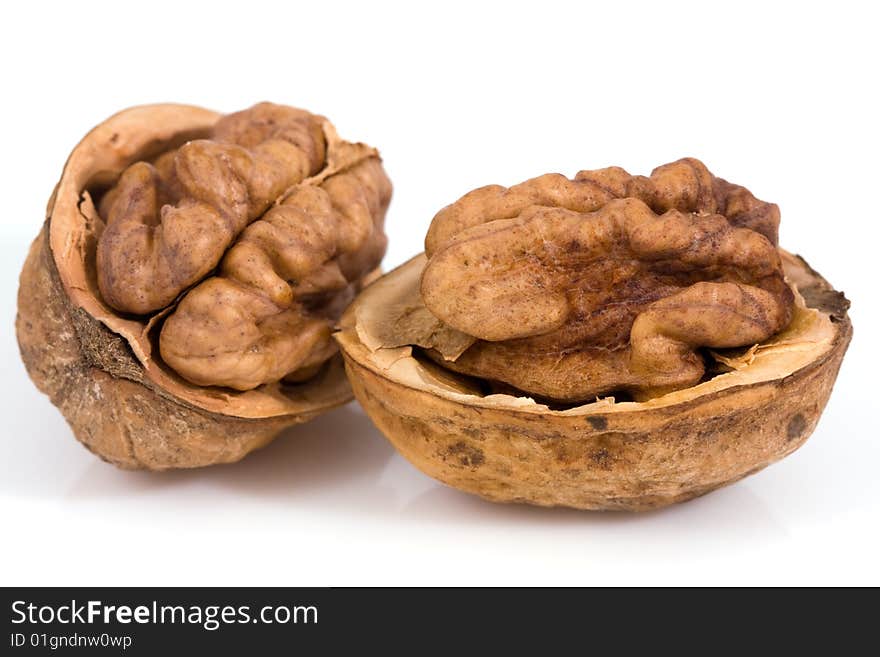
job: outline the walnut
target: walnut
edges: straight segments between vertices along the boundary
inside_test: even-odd
[[[767,235],[776,236],[779,214],[758,201],[747,205],[758,210],[726,217],[706,210],[730,205],[716,200],[709,171],[692,159],[659,168],[649,179],[628,177],[619,169],[580,173],[573,182],[544,176],[505,191],[471,193],[436,216],[427,240],[429,260],[422,279],[422,295],[429,310],[447,325],[480,340],[446,366],[461,372],[503,382],[538,396],[563,401],[578,401],[615,390],[645,398],[698,383],[705,371],[698,347],[728,348],[759,343],[785,327],[790,319],[793,295],[784,281],[780,257]],[[611,194],[636,194],[665,212],[659,216],[639,197],[611,198],[595,211],[574,211],[566,207],[594,207]],[[686,213],[676,208],[697,209]]]
[[[379,264],[387,243],[381,226],[391,193],[390,183],[375,157],[347,163],[344,169],[324,172],[327,146],[321,118],[301,110],[265,103],[218,120],[207,139],[192,140],[150,162],[136,162],[123,171],[117,183],[103,195],[98,209],[108,225],[97,242],[97,280],[104,300],[118,311],[143,314],[164,309],[186,292],[164,323],[160,338],[161,355],[166,362],[190,382],[246,390],[287,377],[303,378],[299,372],[311,373],[336,352],[329,329],[363,278]],[[205,277],[220,264],[218,274]]]
[[[330,328],[353,297],[363,278],[380,264],[387,242],[381,227],[390,197],[390,185],[377,159],[367,159],[314,185],[301,185],[246,229],[224,257],[219,272],[187,293],[165,322],[159,339],[164,360],[187,379],[201,385],[220,385],[244,391],[286,377],[298,378],[297,372],[320,365],[336,352]]]
[[[392,443],[420,469],[446,483],[493,500],[594,509],[647,509],[689,499],[749,474],[790,453],[807,439],[823,408],[851,336],[846,299],[802,261],[777,248],[779,209],[712,175],[699,161],[686,159],[657,168],[650,177],[631,176],[618,167],[579,173],[572,181],[558,174],[545,175],[507,189],[496,186],[477,189],[437,213],[426,236],[426,252],[369,286],[346,312],[337,335],[356,397]]]
[[[157,311],[171,304],[179,294],[211,272],[244,228],[264,213],[284,191],[323,169],[326,145],[319,118],[301,110],[265,103],[218,120],[207,139],[192,140],[158,157],[153,163],[140,161],[124,170],[117,183],[103,197],[98,208],[107,225],[99,240],[97,254],[98,280],[104,301],[119,311],[141,314]]]
[[[30,375],[64,412],[78,438],[100,456],[124,467],[188,467],[235,460],[269,441],[282,429],[350,399],[331,331],[340,314],[377,268],[386,248],[383,222],[392,190],[375,148],[341,140],[327,119],[299,109],[263,103],[227,116],[185,105],[152,105],[123,111],[92,130],[72,152],[49,206],[47,222],[24,267],[19,300],[18,336]]]
[[[705,374],[699,347],[728,348],[760,343],[788,325],[794,303],[775,245],[779,217],[776,207],[756,200],[747,191],[713,177],[701,163],[690,158],[657,168],[650,178],[634,177],[618,168],[580,172],[573,181],[550,174],[507,189],[482,187],[437,214],[426,239],[428,262],[420,285],[426,307],[443,323],[479,340],[456,359],[437,359],[453,370],[510,385],[531,394],[557,401],[582,401],[609,392],[627,392],[641,399],[694,385]]]

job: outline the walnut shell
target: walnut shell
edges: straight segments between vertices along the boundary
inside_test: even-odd
[[[810,436],[828,399],[852,333],[847,300],[801,259],[781,250],[786,278],[799,293],[792,321],[782,333],[736,357],[719,356],[729,370],[700,384],[643,402],[615,402],[612,397],[558,411],[524,397],[484,393],[469,380],[419,357],[407,343],[406,332],[429,333],[424,324],[433,320],[414,304],[426,258],[422,254],[370,285],[344,314],[337,337],[355,395],[377,426],[406,458],[427,474],[451,486],[493,501],[600,510],[647,510],[691,499],[758,471],[796,450]],[[449,337],[437,333],[437,340],[449,344]]]
[[[100,220],[91,195],[113,183],[128,165],[205,136],[221,115],[195,106],[160,104],[132,108],[118,113],[93,129],[73,150],[49,202],[45,224],[32,246],[21,274],[16,328],[23,361],[33,381],[63,413],[78,440],[98,456],[120,467],[157,470],[192,467],[235,461],[272,440],[283,428],[306,421],[351,399],[340,356],[334,356],[315,377],[303,384],[274,383],[243,392],[217,387],[201,387],[179,377],[159,357],[155,327],[166,310],[148,318],[119,314],[103,301],[98,288],[95,255]],[[337,139],[328,123],[328,140]],[[345,147],[363,149],[367,146],[345,143]]]

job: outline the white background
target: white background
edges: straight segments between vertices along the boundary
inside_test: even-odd
[[[865,4],[732,3],[727,11],[708,3],[619,3],[498,3],[266,3],[250,0],[236,3],[6,3],[1,11],[2,129],[2,341],[0,491],[0,583],[5,584],[815,584],[880,584],[880,432],[878,426],[877,226],[878,222],[878,21]],[[76,442],[58,411],[30,383],[19,358],[13,327],[18,273],[68,151],[90,127],[126,105],[175,100],[232,112],[264,99],[301,106],[330,116],[342,135],[379,146],[396,187],[387,223],[392,242],[384,266],[394,266],[420,250],[423,235],[435,211],[477,185],[514,183],[541,173],[620,165],[637,174],[687,154],[703,159],[713,171],[783,208],[782,245],[806,258],[852,299],[856,335],[819,428],[799,452],[744,482],[675,508],[642,515],[602,514],[493,505],[436,484],[401,459],[354,404],[285,433],[275,444],[238,464],[199,471],[158,474],[119,471],[93,457]]]

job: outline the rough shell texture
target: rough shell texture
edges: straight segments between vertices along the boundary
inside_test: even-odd
[[[724,358],[731,370],[696,386],[644,402],[616,403],[609,398],[564,410],[552,410],[527,398],[498,394],[485,396],[466,380],[414,357],[412,347],[383,345],[395,328],[387,325],[386,315],[406,318],[396,328],[405,332],[416,319],[405,311],[426,261],[422,255],[372,284],[346,312],[338,338],[355,395],[378,427],[408,460],[429,475],[449,485],[491,500],[602,510],[645,510],[691,499],[757,471],[797,449],[812,432],[827,401],[853,330],[846,313],[849,302],[800,259],[783,253],[786,276],[800,293],[794,319],[785,332],[735,358]]]
[[[109,186],[131,163],[203,135],[218,120],[218,114],[196,107],[177,105],[153,105],[129,109],[115,115],[92,130],[72,152],[48,205],[46,222],[30,250],[21,274],[16,328],[23,361],[33,381],[64,414],[79,441],[102,458],[121,467],[156,469],[195,467],[238,460],[251,451],[266,444],[284,428],[304,421],[351,399],[340,357],[334,357],[316,377],[301,385],[276,384],[241,393],[219,388],[201,388],[179,378],[156,357],[156,320],[142,320],[118,314],[101,300],[94,267],[96,244],[96,213],[89,190]]]

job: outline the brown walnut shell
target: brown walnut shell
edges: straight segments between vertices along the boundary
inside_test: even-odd
[[[420,255],[370,285],[346,311],[337,334],[355,396],[377,426],[405,457],[425,473],[453,487],[496,501],[599,510],[648,510],[694,498],[756,472],[796,450],[811,434],[827,401],[852,333],[847,300],[801,259],[780,250],[787,279],[798,293],[793,319],[787,328],[759,346],[735,354],[716,356],[727,371],[694,386],[642,402],[617,402],[610,397],[562,410],[509,394],[488,394],[469,379],[439,367],[413,350],[407,334],[433,335],[440,342],[450,344],[450,337],[421,305],[418,289],[426,258]]]
[[[339,355],[334,356],[315,377],[303,384],[276,383],[243,392],[217,387],[200,387],[180,377],[159,358],[157,327],[166,310],[148,318],[118,313],[103,302],[98,287],[95,252],[101,223],[92,195],[109,187],[127,166],[207,135],[221,115],[203,108],[174,104],[157,104],[126,109],[98,125],[74,148],[48,204],[44,227],[33,243],[21,274],[16,327],[22,358],[33,381],[63,413],[78,440],[103,459],[121,467],[157,470],[196,467],[235,461],[272,440],[280,432],[350,400],[351,393]],[[367,146],[339,141],[345,150],[376,153]],[[327,123],[328,143],[339,139]]]

